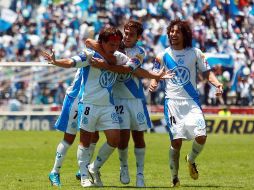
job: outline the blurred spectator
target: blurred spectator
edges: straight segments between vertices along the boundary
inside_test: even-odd
[[[146,49],[147,55],[145,59],[145,64],[149,65],[154,57],[163,49],[168,46],[168,42],[166,32],[166,28],[171,20],[176,18],[187,19],[193,27],[193,44],[204,51],[216,54],[224,53],[232,56],[234,60],[234,65],[232,69],[216,66],[215,70],[224,85],[224,92],[222,100],[214,97],[213,87],[209,87],[206,81],[200,80],[198,86],[203,104],[209,105],[228,104],[253,105],[254,53],[254,1],[238,1],[236,7],[236,11],[232,10],[227,3],[232,1],[212,0],[187,0],[183,1],[179,0],[130,0],[124,1],[120,0],[94,1],[96,0],[82,1],[57,1],[61,3],[56,3],[52,0],[38,0],[34,1],[28,0],[12,0],[9,8],[17,13],[17,18],[14,24],[7,30],[0,33],[0,62],[17,61],[33,62],[34,61],[44,61],[39,54],[41,49],[50,49],[54,48],[57,56],[62,56],[70,57],[84,47],[84,40],[88,38],[96,38],[98,32],[104,25],[109,24],[115,25],[122,29],[123,25],[127,19],[133,18],[141,21],[144,25],[144,34],[142,39],[138,43]],[[0,87],[4,86],[6,93],[1,93],[1,97],[5,96],[4,94],[9,94],[9,98],[14,97],[17,90],[22,90],[24,103],[31,102],[41,104],[61,103],[67,81],[63,81],[57,89],[49,85],[41,85],[35,78],[33,85],[34,89],[29,93],[30,88],[27,84],[21,85],[23,77],[17,82],[12,85],[8,81],[0,80]],[[162,93],[163,83],[156,93],[150,94],[147,91],[147,96],[151,98],[151,104],[160,104],[164,96]],[[251,72],[244,80],[240,74],[244,68],[248,68]],[[231,98],[237,96],[233,94],[238,94],[238,102],[231,101]],[[47,72],[48,68],[43,68],[41,72]],[[20,72],[20,70],[14,70],[11,72]],[[28,99],[31,93],[32,100]],[[0,71],[0,76],[5,73]]]

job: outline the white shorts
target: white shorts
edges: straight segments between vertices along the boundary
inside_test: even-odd
[[[151,128],[151,122],[145,101],[141,99],[116,99],[114,100],[115,104],[115,108],[119,116],[120,129],[128,129],[138,131],[146,131],[148,127]]]
[[[114,105],[104,106],[90,104],[84,103],[86,104],[81,103],[79,104],[80,124],[80,128],[86,131],[91,132],[99,131],[103,131],[111,129],[120,129],[119,122],[118,114],[117,114]]]
[[[56,122],[54,127],[58,130],[62,131],[66,133],[76,135],[77,131],[79,130],[78,123],[78,97],[74,98],[67,95],[66,95],[63,102],[62,111]]]
[[[165,99],[165,103],[164,110],[165,118],[169,132],[170,138],[171,140],[176,139],[180,139],[180,138],[189,140],[193,139],[198,136],[206,136],[206,126],[204,117],[201,109],[199,105],[193,100],[179,100]]]

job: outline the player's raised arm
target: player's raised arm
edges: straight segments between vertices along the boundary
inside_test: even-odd
[[[45,59],[46,60],[47,60],[49,64],[51,64],[61,67],[66,68],[70,68],[74,66],[74,62],[73,60],[69,58],[61,59],[55,59],[55,52],[52,48],[52,53],[48,53],[48,52],[43,50],[42,49],[41,54]]]

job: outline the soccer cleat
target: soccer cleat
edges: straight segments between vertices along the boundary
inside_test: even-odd
[[[124,167],[120,167],[120,180],[122,184],[129,184],[130,183],[130,179],[129,175],[128,166],[122,166]]]
[[[178,177],[174,177],[176,178],[173,178],[171,187],[179,187],[180,186],[180,182]]]
[[[144,175],[140,173],[138,175],[137,173],[136,180],[136,187],[145,187],[144,179]]]
[[[94,185],[95,186],[99,187],[103,187],[103,184],[100,177],[101,175],[99,171],[93,171],[90,167],[88,171],[89,173],[91,178]]]
[[[75,174],[77,175],[75,175],[77,180],[81,180],[81,177],[80,170]]]
[[[50,173],[49,176],[48,176],[52,186],[61,186],[60,179],[60,174],[58,173]]]
[[[188,160],[188,155],[186,155],[185,159],[188,165],[189,171],[189,173],[192,179],[197,180],[199,175],[198,172],[197,167],[195,163],[190,163]]]
[[[92,187],[96,185],[94,184],[93,184],[91,180],[88,178],[81,178],[81,186],[84,187]]]

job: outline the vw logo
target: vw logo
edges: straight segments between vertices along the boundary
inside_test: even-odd
[[[176,73],[175,74],[175,77],[171,79],[172,83],[176,84],[177,85],[182,86],[188,83],[190,79],[190,73],[188,69],[185,67],[179,66],[175,68],[174,68],[172,72]]]
[[[118,82],[126,82],[130,80],[131,76],[130,72],[129,74],[118,74],[117,79]]]
[[[112,72],[107,71],[103,71],[100,76],[99,80],[100,84],[102,87],[103,88],[108,88],[112,86],[113,86],[113,85],[115,82],[116,78],[116,74]]]

